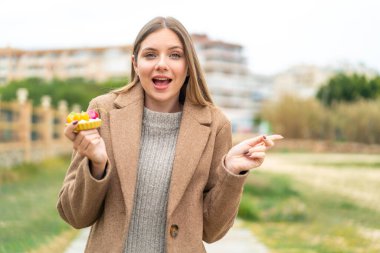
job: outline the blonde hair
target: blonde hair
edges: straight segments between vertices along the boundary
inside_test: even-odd
[[[184,47],[184,51],[188,67],[188,73],[189,75],[186,79],[184,84],[181,89],[179,99],[181,103],[184,103],[185,96],[192,104],[205,105],[213,105],[213,102],[207,86],[206,81],[197,56],[193,45],[191,37],[183,25],[177,20],[171,17],[156,17],[150,21],[141,29],[136,38],[133,47],[133,52],[136,62],[138,61],[137,57],[142,43],[147,36],[161,29],[169,29],[177,34]],[[122,93],[126,92],[140,81],[138,75],[136,75],[132,61],[131,64],[131,82],[121,88],[114,91],[116,93]]]

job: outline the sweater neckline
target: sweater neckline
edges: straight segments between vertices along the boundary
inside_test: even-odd
[[[171,130],[178,129],[180,125],[180,123],[182,116],[182,111],[180,112],[169,113],[163,112],[159,112],[153,111],[145,107],[144,106],[143,119],[143,124],[145,127],[149,127],[163,129]]]

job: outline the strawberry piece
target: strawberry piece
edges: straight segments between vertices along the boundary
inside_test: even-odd
[[[96,119],[100,116],[99,115],[95,110],[91,109],[87,111],[88,115],[89,115],[90,119]]]

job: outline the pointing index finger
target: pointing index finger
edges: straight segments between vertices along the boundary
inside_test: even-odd
[[[283,136],[278,134],[273,134],[275,135],[269,135],[265,137],[270,140],[275,141],[280,140],[285,138]]]
[[[283,139],[284,137],[281,135],[276,134],[276,135],[263,136],[263,141],[266,147],[270,147],[274,146],[274,141]]]

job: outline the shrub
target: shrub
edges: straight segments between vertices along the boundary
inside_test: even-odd
[[[274,132],[285,134],[287,138],[306,138],[327,139],[333,137],[333,126],[330,111],[324,107],[315,99],[302,99],[287,95],[274,102],[270,102],[264,105],[263,111],[261,116],[264,120],[269,121]]]
[[[374,101],[366,101],[362,100],[355,103],[341,103],[337,104],[333,107],[334,113],[336,120],[336,129],[340,134],[343,140],[366,143],[371,144],[380,143],[380,99]]]
[[[342,102],[336,103],[330,107],[325,107],[317,100],[313,98],[305,99],[289,96],[282,97],[279,101],[272,101],[265,104],[261,117],[265,120],[269,122],[274,132],[282,134],[288,138],[334,140],[343,141],[358,142],[370,144],[380,144],[380,99],[374,100],[359,100],[353,103]]]

